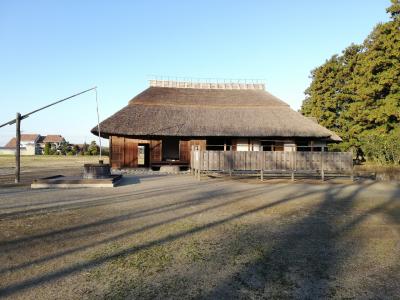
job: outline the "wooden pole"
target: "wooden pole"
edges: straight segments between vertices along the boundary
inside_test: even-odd
[[[100,123],[99,108],[98,101],[98,97],[97,88],[96,86],[95,91],[96,104],[97,118],[98,122],[97,126],[98,130],[99,148],[99,163],[102,163],[102,145],[101,138]]]
[[[20,181],[20,146],[21,136],[20,127],[21,119],[21,115],[22,114],[18,113],[16,115],[16,146],[15,157],[16,161],[15,178],[15,183],[19,183]]]
[[[323,162],[324,158],[324,147],[321,147],[321,180],[324,181],[324,160]]]
[[[295,173],[297,169],[297,151],[293,151],[292,153],[293,157],[293,167],[291,177],[291,181],[294,182],[295,177]]]
[[[192,145],[191,144],[190,160],[190,174],[193,175],[194,175],[194,146]]]
[[[260,167],[261,171],[260,169],[261,175],[261,181],[264,181],[264,174],[265,158],[265,152],[263,151],[263,147],[261,147],[261,153],[259,153],[260,159]]]
[[[233,160],[233,154],[232,147],[233,147],[231,144],[229,155],[230,159],[229,160],[229,174],[230,178],[232,176]]]
[[[203,151],[201,150],[199,150],[199,162],[198,177],[199,182],[201,179],[201,171],[203,164]]]

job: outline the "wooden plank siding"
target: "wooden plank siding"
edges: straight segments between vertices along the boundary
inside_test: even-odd
[[[114,136],[110,136],[110,163],[112,168],[134,167],[138,167],[138,144],[144,144],[151,142],[148,140],[134,139],[122,137]]]
[[[206,141],[205,139],[199,140],[201,139],[193,139],[189,141],[189,148],[191,152],[192,146],[199,146],[201,150],[206,150]]]
[[[189,140],[180,140],[179,147],[179,160],[183,162],[189,162],[190,160],[190,144]]]
[[[123,166],[124,160],[124,151],[125,153],[124,144],[124,138],[122,137],[112,136],[111,138],[110,159],[111,167],[114,168],[120,168]]]
[[[246,171],[257,170],[288,170],[303,171],[314,170],[339,171],[348,170],[352,164],[352,155],[347,153],[333,152],[265,151],[206,151],[206,139],[181,139],[179,143],[179,162],[186,163],[190,163],[193,156],[191,153],[192,146],[199,146],[202,155],[202,170],[242,170]],[[149,144],[149,156],[150,166],[162,162],[162,140],[148,140],[136,139],[114,136],[110,136],[110,163],[112,168],[134,168],[138,166],[138,144]]]
[[[154,163],[158,163],[162,161],[162,140],[148,140],[136,139],[114,136],[110,136],[110,163],[112,168],[133,168],[138,167],[138,144],[149,144],[150,156],[149,158],[150,162],[150,166]],[[192,145],[200,146],[201,150],[206,148],[206,140],[197,140],[181,139],[179,145],[179,160],[185,163],[190,163],[191,158],[190,153]]]
[[[150,140],[150,165],[154,162],[160,162],[162,159],[162,140]]]
[[[126,138],[123,139],[125,140],[124,147],[124,162],[123,166],[128,167],[137,167],[138,165],[138,140]]]
[[[309,171],[319,171],[323,170],[329,172],[349,172],[353,170],[352,152],[311,152],[281,151],[213,151],[195,150],[190,156],[199,159],[191,163],[192,168],[196,169],[200,168],[204,171],[224,171],[228,170],[239,171],[292,171],[296,172]]]

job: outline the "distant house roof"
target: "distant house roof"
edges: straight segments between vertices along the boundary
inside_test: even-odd
[[[263,137],[267,136],[284,137],[304,137],[325,138],[329,140],[340,141],[341,139],[333,132],[291,109],[289,105],[266,91],[262,87],[252,88],[200,88],[196,86],[185,88],[154,86],[150,87],[132,99],[127,106],[100,123],[101,135],[106,138],[112,135],[147,137],[156,136],[244,136]],[[97,126],[92,129],[92,133],[98,134]]]
[[[87,144],[74,144],[74,146],[76,146],[80,148],[83,148],[85,145],[88,146]]]
[[[44,143],[59,143],[65,140],[61,135],[46,135],[48,136],[44,136],[43,141],[40,142]]]
[[[21,134],[21,142],[32,142],[34,143],[38,141],[40,136],[39,134]],[[14,136],[5,146],[5,148],[15,148],[16,146],[16,139]]]

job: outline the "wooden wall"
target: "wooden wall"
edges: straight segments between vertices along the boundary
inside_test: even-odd
[[[137,167],[138,165],[138,144],[137,140],[136,140],[125,138],[124,151],[124,155],[123,166],[128,167]]]
[[[198,159],[191,164],[192,168],[200,169],[204,171],[225,171],[230,170],[235,171],[257,171],[261,170],[268,171],[292,171],[296,172],[313,171],[319,171],[323,170],[329,172],[350,173],[353,169],[353,156],[351,152],[317,152],[261,151],[196,151]]]
[[[133,168],[138,166],[138,158],[137,156],[139,144],[149,144],[150,150],[150,164],[162,161],[162,140],[146,140],[126,138],[124,137],[110,136],[110,163],[112,168],[125,168],[123,167]],[[190,152],[193,145],[200,146],[201,150],[206,150],[206,140],[196,140],[182,139],[179,144],[180,150],[180,161],[185,162],[190,162]]]
[[[190,160],[190,153],[189,140],[180,140],[179,149],[180,147],[179,157],[180,161],[189,162]]]
[[[123,166],[124,158],[124,138],[115,136],[111,136],[110,139],[110,163],[112,168],[120,168]]]
[[[184,140],[180,140],[180,146],[179,144],[180,150],[180,161],[184,162],[188,162],[190,163],[191,156],[190,151],[191,153],[192,146],[199,146],[201,150],[205,150],[206,148],[206,140],[202,140],[198,139],[194,140],[193,138],[192,140],[186,139],[182,139]]]
[[[153,162],[157,162],[161,161],[162,157],[162,141],[160,140],[151,140],[150,143],[150,164]]]
[[[193,139],[189,141],[189,151],[191,150],[192,146],[200,146],[200,150],[206,150],[206,142],[205,138],[204,140],[197,139]]]
[[[148,140],[133,139],[114,136],[110,136],[110,163],[112,168],[134,167],[138,167],[138,156],[137,158],[138,150],[138,145],[144,143],[150,143],[150,141]]]

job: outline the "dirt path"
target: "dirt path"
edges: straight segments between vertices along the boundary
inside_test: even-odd
[[[0,188],[0,295],[17,299],[168,298],[293,298],[395,298],[400,292],[398,281],[400,274],[400,188],[394,184],[368,183],[347,185],[335,184],[265,184],[216,179],[208,179],[198,182],[188,175],[170,176],[143,176],[127,176],[123,186],[112,189],[30,190],[26,187]]]

